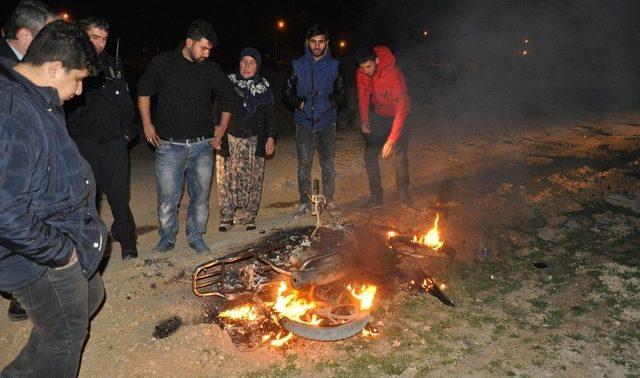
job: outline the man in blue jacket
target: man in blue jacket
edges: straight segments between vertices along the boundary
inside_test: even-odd
[[[322,175],[322,193],[326,198],[329,211],[338,211],[334,201],[335,183],[335,152],[337,109],[345,104],[346,100],[344,76],[339,62],[332,58],[329,47],[329,34],[327,29],[314,23],[306,32],[305,55],[292,62],[283,87],[283,100],[286,106],[294,112],[294,121],[296,125],[296,140],[298,164],[298,184],[300,204],[293,217],[299,217],[311,212],[310,200],[305,193],[311,194],[311,170],[315,145],[318,150]]]
[[[107,231],[95,208],[95,184],[90,166],[80,155],[66,128],[62,102],[82,93],[82,81],[88,74],[92,50],[86,34],[73,23],[54,21],[43,28],[33,41],[22,61],[14,66],[6,61],[0,61],[0,290],[10,292],[25,309],[33,326],[29,340],[18,356],[1,373],[1,377],[26,376],[73,377],[77,375],[83,345],[88,333],[89,318],[98,308],[104,297],[104,287],[97,269],[102,257],[107,238]]]

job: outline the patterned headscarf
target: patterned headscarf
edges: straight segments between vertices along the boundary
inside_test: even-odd
[[[253,115],[260,106],[268,103],[273,102],[273,95],[268,81],[259,74],[261,62],[261,55],[256,49],[249,47],[243,50],[240,55],[240,60],[246,56],[253,57],[258,66],[255,75],[245,80],[240,73],[235,73],[228,76],[237,94],[243,98],[242,120],[246,120]]]

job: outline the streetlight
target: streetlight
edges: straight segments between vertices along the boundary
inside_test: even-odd
[[[274,60],[277,61],[278,55],[278,32],[284,30],[286,25],[284,20],[281,19],[276,21],[276,29],[274,35]]]
[[[422,32],[422,36],[426,38],[428,38],[429,34],[428,30],[423,30]]]
[[[340,56],[344,55],[343,54],[343,50],[346,46],[346,41],[342,40],[340,40],[338,44],[340,53]]]
[[[66,21],[70,21],[71,17],[69,13],[65,11],[64,11],[59,14],[59,15],[62,20]]]

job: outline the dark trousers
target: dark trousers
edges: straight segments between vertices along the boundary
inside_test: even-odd
[[[76,263],[69,267],[57,270],[48,269],[42,278],[26,287],[12,293],[26,311],[33,327],[27,343],[20,353],[0,374],[1,378],[18,377],[76,377],[84,344],[88,334],[90,316],[95,313],[104,299],[104,286],[99,272],[88,281],[84,278],[80,264]]]
[[[365,135],[365,141],[364,160],[368,178],[371,196],[379,199],[383,199],[383,190],[381,180],[379,161],[380,154],[385,143],[391,131],[393,121],[393,117],[381,117],[373,113],[370,120],[371,133]],[[395,179],[397,191],[408,190],[409,184],[409,166],[407,150],[408,150],[408,133],[406,127],[400,139],[396,144],[393,158],[395,169]]]
[[[124,138],[120,138],[99,145],[80,141],[76,141],[80,154],[90,163],[96,182],[98,191],[106,195],[114,219],[111,229],[113,238],[121,244],[123,250],[136,248],[135,222],[129,205],[130,195],[130,183],[128,145]]]
[[[333,201],[335,190],[335,157],[336,135],[336,124],[334,123],[318,130],[314,130],[299,126],[296,126],[296,141],[298,165],[298,185],[300,200],[301,203],[310,203],[309,199],[305,194],[305,192],[311,195],[311,174],[314,150],[314,145],[318,150],[322,175],[322,193],[326,198],[328,202]]]

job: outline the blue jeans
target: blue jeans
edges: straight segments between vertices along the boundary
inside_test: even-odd
[[[26,287],[12,293],[27,313],[33,328],[27,343],[20,353],[0,374],[1,378],[16,377],[76,377],[84,344],[88,334],[89,320],[90,316],[95,313],[104,299],[104,286],[100,275],[97,271],[88,281],[84,278],[80,263],[75,263],[69,267],[57,270],[48,269],[42,278]]]
[[[209,139],[200,142],[187,144],[162,141],[156,149],[155,171],[157,180],[157,209],[159,224],[159,233],[162,240],[174,243],[179,228],[178,211],[185,179],[185,174],[187,179],[187,189],[190,200],[187,214],[186,231],[187,241],[191,243],[202,238],[206,230],[209,212],[209,198],[212,180],[214,159],[214,152]]]
[[[305,194],[305,192],[311,195],[311,174],[314,150],[315,146],[318,150],[322,176],[322,193],[326,198],[328,202],[333,201],[335,190],[335,178],[336,174],[335,167],[336,125],[335,123],[317,130],[314,130],[296,125],[296,139],[298,166],[298,184],[300,200],[301,203],[310,203],[309,199]]]

